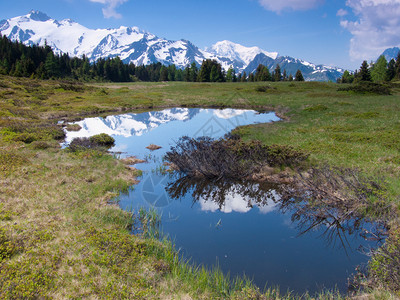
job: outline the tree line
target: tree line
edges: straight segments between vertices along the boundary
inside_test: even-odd
[[[384,82],[389,82],[393,80],[400,80],[400,52],[399,52],[396,59],[392,59],[388,62],[384,55],[381,55],[375,63],[368,64],[366,60],[363,61],[360,69],[354,72],[350,72],[347,70],[343,73],[342,77],[337,80],[338,83],[356,83],[361,81],[381,83]]]
[[[158,62],[147,65],[136,66],[132,63],[126,64],[118,57],[110,58],[101,58],[92,64],[84,54],[82,58],[70,57],[68,53],[60,54],[55,54],[51,47],[46,44],[44,46],[34,45],[27,46],[21,42],[13,41],[0,34],[0,74],[21,77],[28,77],[44,79],[70,79],[88,81],[107,81],[118,82],[141,81],[176,81],[199,82],[233,82],[276,81],[305,81],[300,70],[294,75],[288,74],[277,65],[272,74],[267,67],[261,64],[257,67],[256,71],[249,74],[243,73],[236,74],[235,70],[231,68],[226,72],[216,60],[207,59],[199,66],[194,62],[183,70],[173,65],[165,66]]]

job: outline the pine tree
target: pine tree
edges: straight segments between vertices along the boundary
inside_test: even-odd
[[[244,71],[242,75],[241,82],[247,82],[247,75],[245,71]]]
[[[48,77],[57,77],[59,73],[57,62],[53,52],[49,52],[44,63],[46,72]]]
[[[274,81],[281,81],[282,77],[281,73],[281,69],[278,63],[277,65],[274,72]]]
[[[270,81],[272,80],[271,75],[267,67],[265,65],[262,71],[261,78],[262,81]]]
[[[396,59],[395,68],[395,73],[396,73],[395,77],[398,79],[400,79],[400,50],[399,52]]]
[[[177,80],[175,78],[176,68],[174,64],[172,64],[168,67],[167,72],[168,70],[168,79],[169,81],[173,81]]]
[[[298,69],[295,75],[295,81],[304,81],[304,78],[301,71],[299,70],[301,69]]]
[[[386,81],[390,81],[395,77],[396,73],[395,64],[396,64],[394,59],[391,59],[388,64],[388,67],[386,71]]]
[[[283,74],[283,81],[287,81],[287,76],[286,69],[284,69]]]
[[[219,81],[219,77],[218,70],[216,65],[214,65],[211,67],[210,76],[210,80],[211,82],[215,82]]]
[[[183,77],[184,81],[189,82],[190,80],[190,67],[188,66],[187,65],[184,71]]]
[[[249,76],[248,81],[250,82],[254,82],[255,81],[254,74],[255,73],[250,73]]]
[[[194,61],[191,65],[190,70],[190,77],[189,75],[190,80],[189,81],[193,82],[197,81],[198,74],[198,70],[195,62]]]
[[[371,81],[371,76],[369,68],[369,66],[366,60],[364,60],[361,66],[360,70],[358,74],[358,77],[360,81]]]
[[[164,66],[162,66],[160,70],[160,75],[159,80],[162,81],[168,81],[168,69]]]
[[[290,81],[293,81],[293,77],[292,74],[290,74],[288,80],[288,81],[292,82]]]

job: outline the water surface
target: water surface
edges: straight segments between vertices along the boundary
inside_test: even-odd
[[[77,122],[83,129],[77,132],[68,132],[66,142],[71,141],[75,137],[89,136],[101,133],[108,133],[116,139],[116,145],[111,151],[121,152],[123,156],[135,155],[139,158],[146,159],[148,163],[135,165],[144,172],[140,183],[127,194],[120,197],[120,206],[124,209],[137,211],[140,207],[156,208],[162,216],[162,231],[171,238],[182,253],[196,263],[211,266],[218,264],[223,271],[232,275],[247,275],[262,289],[266,284],[270,286],[279,285],[281,289],[302,293],[307,290],[313,293],[325,287],[331,289],[336,286],[342,293],[346,291],[348,277],[353,273],[356,266],[367,261],[367,257],[357,249],[370,246],[360,235],[363,231],[359,228],[350,230],[347,224],[340,228],[329,227],[329,220],[307,230],[314,223],[309,215],[301,214],[302,200],[290,199],[283,200],[278,187],[268,184],[241,182],[215,182],[194,180],[178,174],[164,174],[162,157],[181,136],[199,137],[204,136],[219,138],[238,126],[250,124],[279,121],[278,117],[273,113],[259,113],[255,111],[228,109],[200,109],[175,108],[159,111],[118,115],[105,118],[90,118]],[[159,150],[151,151],[145,148],[152,143],[163,147]]]

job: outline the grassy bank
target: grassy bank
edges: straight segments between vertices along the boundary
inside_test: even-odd
[[[400,107],[400,90],[394,89],[391,96],[363,95],[347,92],[337,92],[337,84],[317,83],[278,83],[270,84],[254,83],[216,84],[184,83],[144,83],[83,85],[74,83],[0,77],[0,297],[5,299],[14,298],[70,298],[197,299],[241,299],[252,298],[267,299],[282,298],[276,290],[268,290],[264,296],[248,283],[238,280],[232,287],[219,271],[209,272],[178,261],[178,257],[170,245],[130,234],[132,215],[109,203],[121,191],[127,190],[137,174],[109,155],[94,151],[82,151],[71,153],[58,147],[58,139],[62,138],[62,129],[56,124],[60,120],[74,120],[87,116],[126,112],[136,109],[150,109],[160,107],[197,106],[240,107],[274,109],[286,118],[285,122],[244,127],[237,130],[246,139],[258,139],[267,144],[290,145],[300,150],[310,152],[311,162],[326,162],[332,165],[359,168],[371,176],[386,176],[389,192],[388,203],[398,210],[400,163],[400,122],[398,118]],[[375,292],[369,296],[389,298],[389,292]],[[321,298],[337,298],[338,295],[325,294]],[[390,220],[394,227],[396,220]]]

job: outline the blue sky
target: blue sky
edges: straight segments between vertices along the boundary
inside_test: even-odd
[[[359,68],[363,59],[374,60],[387,48],[400,45],[400,0],[202,0],[173,0],[169,1],[149,0],[145,1],[133,0],[29,0],[15,0],[0,2],[0,20],[26,14],[32,9],[39,10],[58,20],[69,18],[89,28],[112,28],[122,26],[135,26],[161,37],[173,40],[186,39],[203,48],[222,40],[229,40],[247,46],[258,46],[267,51],[277,51],[281,55],[288,55],[315,63],[342,67],[349,69]]]

